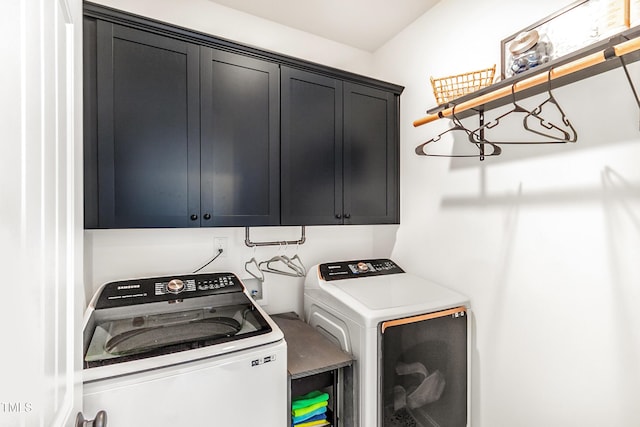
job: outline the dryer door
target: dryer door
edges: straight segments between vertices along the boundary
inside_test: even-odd
[[[468,422],[467,407],[468,386],[467,381],[468,362],[467,343],[467,319],[465,307],[456,307],[448,310],[380,323],[379,331],[381,382],[380,386],[379,423],[382,427],[412,426],[433,427],[447,426],[452,427],[466,427]]]

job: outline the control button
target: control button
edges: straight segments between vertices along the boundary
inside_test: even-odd
[[[174,279],[167,283],[167,291],[175,294],[179,293],[183,290],[185,286],[183,281],[179,279]]]
[[[357,265],[357,269],[360,271],[364,272],[369,270],[369,268],[367,264],[363,262],[359,262]]]

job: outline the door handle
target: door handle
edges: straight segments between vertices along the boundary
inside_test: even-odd
[[[404,325],[417,322],[422,321],[448,316],[452,316],[456,318],[465,316],[467,311],[466,307],[462,306],[455,308],[434,312],[416,316],[383,322],[381,325],[381,333],[384,334],[386,329],[390,327]]]
[[[75,427],[107,427],[107,414],[105,410],[101,410],[96,413],[94,420],[86,420],[81,412],[78,413],[76,419]]]

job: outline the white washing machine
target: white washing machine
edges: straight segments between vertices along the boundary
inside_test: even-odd
[[[241,281],[232,272],[135,279],[108,283],[97,292],[86,311],[84,331],[83,408],[85,414],[94,414],[101,410],[106,411],[110,426],[226,426],[249,427],[257,425],[279,427],[287,425],[289,418],[287,403],[287,353],[283,333],[262,309],[252,301]]]
[[[466,297],[454,291],[404,271],[389,259],[374,259],[336,262],[321,264],[310,269],[305,281],[304,298],[305,321],[354,356],[355,362],[352,377],[354,392],[351,401],[345,403],[345,409],[356,426],[365,427],[470,427],[470,349],[469,302]]]

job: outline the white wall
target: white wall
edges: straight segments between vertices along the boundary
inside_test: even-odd
[[[366,75],[370,72],[372,56],[369,52],[354,48],[238,11],[207,0],[95,0],[96,3],[154,19],[259,48]]]
[[[100,285],[109,281],[140,277],[194,272],[214,256],[214,238],[222,237],[227,239],[229,251],[201,271],[233,271],[242,278],[252,278],[245,270],[245,263],[254,257],[259,262],[281,254],[292,256],[297,253],[307,268],[322,262],[373,257],[389,257],[397,229],[395,225],[379,226],[319,226],[306,228],[306,243],[299,246],[281,247],[277,246],[250,248],[245,245],[245,228],[239,228],[103,230],[85,231],[85,268],[90,281],[86,283],[87,297],[91,296]],[[294,311],[302,315],[303,279],[274,274],[265,273],[263,306],[270,313]],[[291,241],[300,239],[301,227],[275,227],[257,228],[250,228],[250,241]]]
[[[227,237],[229,250],[224,258],[220,258],[203,271],[233,271],[243,277],[251,277],[244,272],[244,263],[253,257],[260,261],[282,253],[292,256],[297,252],[307,267],[321,262],[372,257],[389,257],[398,226],[383,226],[307,227],[307,243],[296,248],[263,247],[255,249],[244,246],[244,228],[173,229],[153,230],[103,230],[85,231],[85,264],[86,276],[85,289],[88,300],[100,285],[109,281],[137,277],[192,272],[214,256],[214,237]],[[373,56],[369,53],[227,8],[207,0],[100,0],[101,4],[265,49],[365,75],[370,75]],[[302,295],[303,279],[267,274],[265,284],[265,309],[271,313],[294,311],[302,315]],[[297,240],[300,236],[300,227],[251,228],[252,241]]]
[[[445,76],[499,64],[500,40],[572,2],[551,0],[507,2],[496,0],[443,0],[376,53],[377,75],[407,87],[401,98],[401,223],[392,257],[405,268],[467,294],[472,302],[475,325],[472,420],[474,427],[640,426],[640,413],[636,410],[640,377],[640,319],[633,310],[640,300],[640,149],[639,114],[621,68],[553,91],[579,133],[577,144],[554,146],[503,146],[504,154],[497,158],[462,160],[416,156],[413,148],[447,128],[446,119],[414,129],[411,123],[435,104],[428,76]],[[451,152],[451,138],[428,149]],[[507,134],[524,137],[519,127],[506,123]],[[635,63],[632,74],[640,85],[639,68]]]

